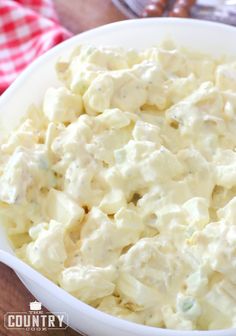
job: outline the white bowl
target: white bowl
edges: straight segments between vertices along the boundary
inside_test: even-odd
[[[107,25],[76,36],[62,43],[45,54],[29,66],[0,98],[0,132],[9,132],[17,125],[31,103],[40,103],[46,88],[51,85],[58,85],[54,68],[55,62],[60,55],[68,52],[81,43],[91,43],[95,45],[118,45],[126,47],[133,47],[139,49],[152,46],[166,38],[172,38],[177,44],[218,56],[224,54],[236,57],[236,44],[234,43],[236,35],[236,28],[225,25],[195,20],[169,19],[157,19],[131,20]],[[62,311],[68,313],[69,319],[68,324],[74,329],[92,336],[185,336],[236,336],[236,329],[232,329],[216,331],[179,331],[155,328],[136,324],[110,316],[91,307],[75,298],[54,284],[43,276],[21,261],[6,253],[15,255],[2,228],[0,226],[0,260],[10,265],[16,272],[29,291],[52,312]]]

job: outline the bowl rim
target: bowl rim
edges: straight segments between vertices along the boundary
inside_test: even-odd
[[[130,332],[130,334],[137,332],[150,335],[167,336],[235,336],[236,332],[236,328],[232,328],[219,330],[176,330],[147,326],[116,317],[103,312],[83,302],[61,288],[45,277],[39,272],[28,265],[21,260],[17,258],[20,265],[25,267],[33,273],[34,277],[38,277],[54,292],[59,291],[64,295],[64,299],[67,304],[76,308],[92,319],[96,320],[123,332]],[[55,55],[62,50],[78,42],[81,36],[85,37],[94,35],[98,33],[105,33],[111,29],[118,30],[124,26],[128,29],[131,29],[138,24],[160,23],[168,25],[185,25],[190,27],[197,26],[201,26],[206,28],[217,28],[226,31],[236,33],[236,27],[231,26],[221,23],[207,21],[203,21],[195,19],[163,18],[147,18],[142,20],[138,19],[126,20],[108,24],[83,32],[72,37],[49,50],[35,60],[23,71],[3,94],[0,98],[0,108],[14,94],[25,79],[38,67],[47,60],[50,56]],[[20,273],[20,269],[17,270],[18,276]]]

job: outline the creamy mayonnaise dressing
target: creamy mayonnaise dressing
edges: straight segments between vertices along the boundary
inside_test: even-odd
[[[218,329],[236,327],[236,63],[227,63],[177,48],[169,43],[139,52],[117,48],[84,46],[77,48],[69,58],[60,60],[56,67],[62,86],[46,90],[42,107],[30,109],[26,118],[1,146],[0,175],[0,214],[19,257],[76,297],[110,314],[146,325],[176,329]]]

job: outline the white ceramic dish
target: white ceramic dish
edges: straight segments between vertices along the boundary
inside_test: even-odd
[[[120,45],[126,47],[133,47],[138,49],[152,46],[166,38],[171,38],[178,44],[217,56],[224,54],[236,57],[236,44],[232,42],[236,39],[236,28],[219,24],[194,20],[170,19],[161,19],[132,20],[116,23],[101,27],[76,36],[54,48],[41,57],[27,68],[23,73],[3,95],[0,99],[0,133],[9,132],[18,124],[20,117],[24,114],[31,103],[39,103],[42,99],[45,89],[51,85],[58,85],[54,65],[59,55],[68,52],[81,43],[91,43],[97,45]],[[90,336],[189,336],[236,336],[236,329],[213,331],[178,331],[154,328],[136,324],[107,315],[87,305],[73,297],[27,265],[15,257],[12,249],[3,230],[0,225],[0,260],[7,264],[15,270],[22,281],[32,294],[51,311],[66,311],[69,316],[69,325],[74,329]]]

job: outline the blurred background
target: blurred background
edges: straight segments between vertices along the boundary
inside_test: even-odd
[[[61,23],[69,30],[73,33],[77,33],[102,25],[121,20],[123,20],[127,17],[119,11],[114,5],[111,0],[68,0],[70,1],[62,0],[54,0],[55,4]]]
[[[161,16],[189,17],[214,21],[236,25],[236,0],[162,0],[85,0],[87,1],[79,0],[68,1],[62,0],[54,0],[58,12],[62,23],[71,31],[74,33],[78,33],[85,30],[93,28],[97,26],[112,22],[129,18]]]

